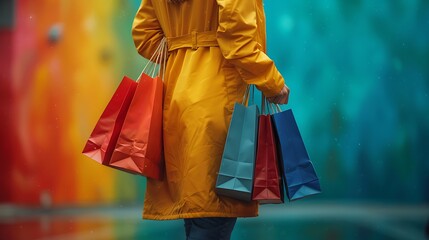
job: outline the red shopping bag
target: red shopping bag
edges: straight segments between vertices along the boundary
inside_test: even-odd
[[[95,126],[83,150],[83,154],[104,165],[108,165],[111,157],[122,126],[129,107],[137,86],[137,82],[125,76],[124,76],[122,80],[98,121]]]
[[[161,179],[163,170],[162,145],[162,102],[163,86],[162,77],[164,76],[167,57],[166,38],[163,38],[152,57],[145,66],[137,82],[125,77],[122,81],[108,105],[97,123],[83,151],[84,154],[105,165],[134,174],[138,174],[157,179]],[[160,77],[153,78],[145,74],[150,72],[152,77],[158,73]]]
[[[109,163],[109,165],[123,170],[129,172],[156,179],[161,179],[163,174],[162,141],[162,104],[163,84],[160,77],[152,78],[146,74],[142,74],[121,130],[116,145]]]
[[[262,203],[283,203],[284,201],[283,185],[280,173],[279,163],[277,157],[277,152],[273,129],[270,115],[260,115],[259,118],[258,139],[256,160],[254,172],[254,183],[252,196],[252,200],[256,200]]]

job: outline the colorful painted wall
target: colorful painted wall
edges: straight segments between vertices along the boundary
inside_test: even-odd
[[[101,166],[81,154],[84,142],[124,73],[135,76],[142,61],[135,52],[130,35],[130,24],[138,3],[133,4],[128,1],[38,1],[20,0],[14,2],[13,23],[2,28],[2,72],[6,72],[1,79],[2,98],[1,105],[3,115],[1,147],[2,159],[6,166],[0,170],[2,189],[1,201],[29,205],[57,205],[126,202],[133,202],[142,197],[144,190],[143,178],[122,174]]]
[[[268,51],[286,78],[292,91],[289,107],[293,108],[310,154],[321,178],[324,194],[311,200],[376,201],[410,203],[427,203],[429,199],[428,185],[429,181],[429,34],[429,2],[424,0],[361,1],[293,1],[265,0],[268,27]],[[136,78],[144,61],[135,51],[130,34],[131,23],[139,4],[138,0],[127,1],[121,0],[103,1],[55,0],[10,0],[1,2],[0,47],[0,151],[1,155],[0,180],[0,202],[34,206],[90,205],[142,202],[144,191],[144,179],[101,166],[81,154],[81,150],[95,123],[123,75]]]

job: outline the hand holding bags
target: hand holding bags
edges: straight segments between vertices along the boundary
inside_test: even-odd
[[[272,115],[273,121],[275,128],[277,139],[280,161],[283,170],[283,174],[286,186],[288,198],[291,200],[295,200],[307,196],[319,193],[321,192],[320,184],[312,163],[310,160],[291,109],[285,111],[276,113]]]
[[[259,123],[255,120],[258,114],[257,105],[245,106],[249,93],[249,87],[242,104],[236,104],[234,110],[229,128],[215,189],[218,194],[246,201],[257,200],[261,203],[284,203],[282,177],[286,186],[287,194],[290,201],[321,192],[318,178],[306,150],[291,110],[282,112],[276,104],[277,112],[272,115],[265,115],[265,97],[262,103],[262,114],[259,118]],[[256,146],[258,151],[255,156]]]
[[[164,61],[164,68],[165,66],[166,56],[165,39],[163,39],[154,55],[151,59],[139,78],[137,83],[125,77],[118,88],[96,125],[83,151],[84,154],[105,165],[110,166],[128,172],[138,174],[157,179],[161,179],[163,170],[162,153],[162,91],[163,83],[159,76],[152,78],[144,73],[151,61],[154,60],[159,63]],[[158,66],[152,66],[151,76],[154,76]]]
[[[215,190],[218,194],[246,201],[250,201],[252,196],[254,166],[255,161],[258,121],[258,107],[255,105],[245,106],[249,95],[249,87],[248,87],[242,104],[236,103],[234,109],[228,132],[224,150],[218,175]]]

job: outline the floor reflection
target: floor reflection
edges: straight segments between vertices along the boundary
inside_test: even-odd
[[[339,204],[299,204],[294,203],[282,205],[266,205],[261,207],[259,218],[239,219],[232,236],[232,240],[297,239],[301,240],[312,239],[325,239],[329,240],[342,239],[363,239],[367,240],[376,239],[425,239],[425,227],[429,218],[429,206],[402,206]],[[141,213],[141,207],[89,208],[44,210],[38,209],[25,209],[8,206],[1,206],[0,211],[0,239],[47,240],[86,240],[147,239],[166,240],[185,239],[182,220],[172,221],[149,221],[140,219]]]

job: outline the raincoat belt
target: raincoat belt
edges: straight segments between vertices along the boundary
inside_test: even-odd
[[[191,48],[195,50],[199,47],[215,47],[219,46],[217,40],[216,35],[216,31],[212,31],[200,32],[193,31],[192,33],[177,37],[173,37],[167,38],[168,51],[172,51],[181,48]]]

